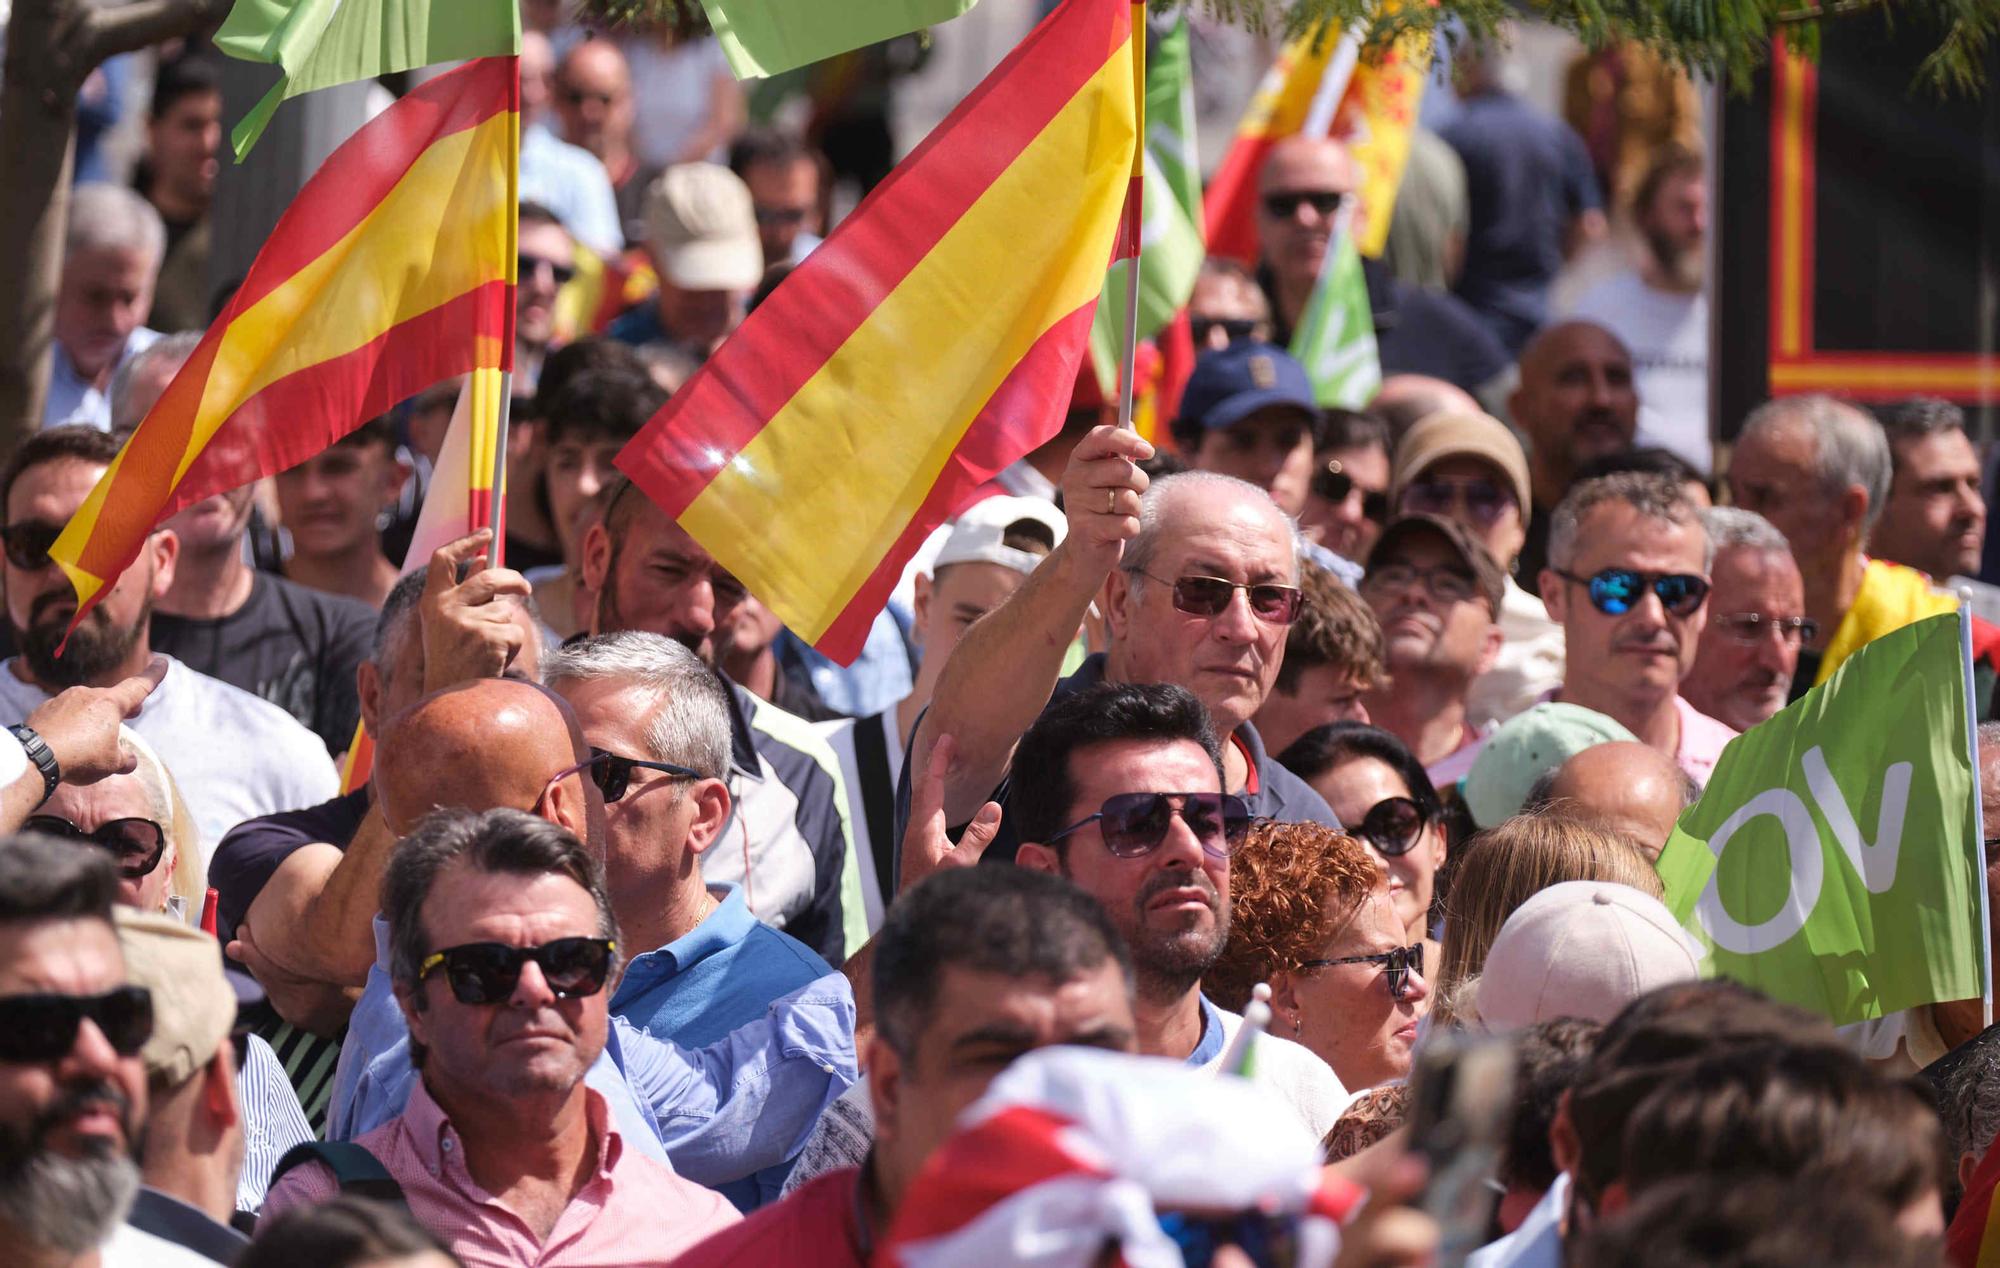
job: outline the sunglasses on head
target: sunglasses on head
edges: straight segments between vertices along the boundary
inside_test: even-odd
[[[61,534],[62,526],[31,521],[0,526],[0,547],[4,547],[5,558],[11,566],[24,571],[37,571],[49,567],[52,561],[48,552]]]
[[[1337,504],[1346,502],[1359,486],[1352,476],[1342,471],[1338,460],[1322,464],[1313,477],[1310,487],[1312,493],[1323,500]],[[1390,504],[1386,491],[1364,490],[1362,496],[1362,515],[1370,521],[1381,525],[1387,520]]]
[[[629,789],[633,771],[639,769],[658,771],[675,778],[698,779],[705,778],[699,771],[675,764],[626,757],[593,747],[591,757],[552,776],[537,801],[537,812],[547,797],[549,788],[572,774],[587,772],[607,805],[619,801]]]
[[[1251,817],[1247,803],[1234,794],[1198,793],[1122,793],[1106,798],[1100,810],[1054,833],[1047,843],[1053,844],[1097,821],[1107,851],[1119,858],[1141,858],[1161,846],[1176,813],[1186,824],[1208,855],[1225,858],[1246,833]]]
[[[1621,617],[1639,604],[1648,588],[1657,596],[1666,612],[1677,617],[1688,617],[1701,608],[1710,589],[1710,581],[1698,575],[1683,573],[1663,574],[1620,568],[1605,568],[1585,578],[1559,569],[1556,574],[1567,581],[1586,587],[1591,604],[1602,614]]]
[[[57,1061],[73,1051],[83,1019],[92,1020],[119,1056],[135,1056],[153,1034],[154,1020],[152,996],[146,988],[127,985],[96,996],[37,994],[0,997],[0,1061],[25,1064]]]
[[[1232,318],[1190,317],[1189,324],[1192,340],[1199,349],[1211,346],[1211,336],[1219,331],[1224,337],[1224,343],[1231,344],[1250,338],[1255,332],[1260,322],[1251,318]]]
[[[1792,647],[1800,646],[1811,647],[1817,643],[1819,632],[1818,623],[1809,617],[1770,617],[1753,611],[1710,617],[1710,625],[1741,645],[1755,646],[1775,632],[1781,644]]]
[[[536,947],[520,947],[490,942],[465,944],[435,952],[422,962],[417,978],[420,983],[442,966],[450,991],[460,1003],[471,1005],[504,1004],[512,995],[526,962],[536,962],[552,994],[562,999],[590,997],[603,989],[611,967],[615,943],[608,938],[576,936],[557,939]]]
[[[1411,972],[1421,972],[1424,956],[1422,943],[1371,954],[1305,961],[1301,968],[1310,969],[1360,963],[1373,963],[1382,965],[1392,999],[1400,1001],[1407,996]]]
[[[117,858],[121,877],[128,880],[139,880],[155,871],[163,858],[165,843],[164,829],[159,823],[141,818],[122,818],[108,821],[89,831],[62,817],[51,815],[32,815],[26,821],[23,829],[63,839],[92,843],[110,852]]]
[[[1187,1268],[1209,1268],[1224,1248],[1235,1248],[1259,1268],[1289,1268],[1298,1261],[1300,1219],[1297,1215],[1250,1210],[1219,1217],[1202,1217],[1184,1212],[1161,1212],[1156,1215],[1162,1232],[1176,1245]]]
[[[1284,191],[1267,194],[1262,197],[1261,204],[1266,213],[1274,218],[1285,219],[1293,217],[1301,205],[1308,205],[1321,217],[1331,216],[1338,211],[1347,197],[1344,192],[1319,190],[1321,191]]]
[[[534,278],[543,267],[548,268],[555,283],[559,287],[567,284],[575,277],[575,269],[547,258],[533,255],[523,252],[518,255],[517,262],[518,267],[517,276],[524,281]]]
[[[1413,482],[1403,492],[1401,506],[1403,513],[1449,516],[1461,507],[1473,519],[1484,526],[1490,526],[1518,503],[1510,490],[1486,481],[1453,481],[1431,480]]]
[[[1239,589],[1246,593],[1252,613],[1263,621],[1277,625],[1289,625],[1295,620],[1302,602],[1300,587],[1275,583],[1238,583],[1223,578],[1195,575],[1184,576],[1172,581],[1135,569],[1129,569],[1159,584],[1172,586],[1172,605],[1179,611],[1189,615],[1213,618],[1225,612]]]
[[[1399,857],[1409,852],[1417,843],[1428,822],[1428,816],[1413,799],[1406,797],[1392,797],[1376,803],[1368,810],[1359,824],[1350,826],[1348,832],[1366,841],[1385,857]]]

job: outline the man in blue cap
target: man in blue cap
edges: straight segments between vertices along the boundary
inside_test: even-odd
[[[1315,441],[1319,418],[1309,378],[1301,365],[1283,350],[1266,342],[1243,340],[1200,356],[1184,390],[1179,417],[1173,424],[1173,437],[1194,468],[1234,476],[1264,488],[1283,511],[1295,518],[1304,507],[1314,468]]]

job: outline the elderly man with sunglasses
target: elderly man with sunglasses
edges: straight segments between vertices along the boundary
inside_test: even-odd
[[[1101,425],[1078,444],[1063,478],[1067,536],[1010,598],[967,631],[950,660],[907,752],[929,755],[941,735],[954,737],[958,756],[946,777],[945,814],[950,825],[966,824],[1006,779],[1017,743],[1051,700],[1102,683],[1171,684],[1189,690],[1204,704],[1223,743],[1224,790],[1240,794],[1258,816],[1339,826],[1323,798],[1269,756],[1251,720],[1272,690],[1300,602],[1297,530],[1266,491],[1213,472],[1185,472],[1152,483],[1136,463],[1152,455],[1152,445],[1132,432]],[[1100,595],[1109,635],[1107,651],[1090,656],[1067,680],[1059,677],[1070,644]],[[1011,857],[1017,838],[1005,817],[992,848],[999,858]],[[916,775],[907,759],[899,791],[898,821],[907,820],[907,798]],[[1012,794],[1003,787],[997,798],[1005,808]]]
[[[613,1038],[608,996],[621,964],[618,927],[594,852],[564,827],[518,810],[437,811],[399,844],[383,885],[395,989],[422,1071],[402,1112],[357,1140],[398,1183],[413,1215],[468,1265],[662,1263],[739,1218],[725,1200],[629,1145],[606,1100],[584,1077]],[[276,1181],[264,1208],[272,1215],[334,1196],[339,1184],[325,1162],[297,1165]]]
[[[1541,593],[1552,618],[1563,624],[1568,651],[1565,681],[1549,698],[1595,710],[1620,722],[1640,740],[1673,757],[1692,778],[1705,784],[1723,747],[1738,732],[1692,706],[1679,692],[1692,667],[1707,620],[1713,546],[1696,507],[1676,480],[1648,473],[1625,472],[1586,481],[1573,488],[1555,510],[1549,540],[1549,566],[1541,572]]]

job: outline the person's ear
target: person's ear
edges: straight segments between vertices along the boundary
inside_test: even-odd
[[[1981,1157],[1979,1153],[1969,1150],[1961,1153],[1956,1170],[1961,1190],[1967,1191],[1971,1189],[1972,1179]]]
[[[894,1140],[900,1127],[899,1103],[901,1076],[901,1057],[877,1032],[870,1038],[867,1047],[865,1076],[868,1081],[874,1116],[876,1138],[886,1141]]]
[[[1867,490],[1859,485],[1849,485],[1838,498],[1838,506],[1843,528],[1848,534],[1860,539],[1865,531],[1863,526],[1869,511],[1869,496]]]
[[[232,1075],[233,1047],[229,1039],[225,1037],[205,1069],[202,1092],[202,1107],[210,1119],[225,1128],[235,1125],[241,1119],[235,1079]]]
[[[1032,870],[1054,875],[1062,875],[1060,857],[1054,848],[1040,843],[1024,842],[1019,844],[1014,864]]]
[[[384,467],[382,496],[380,504],[384,509],[393,506],[400,498],[413,470],[411,463],[400,455],[392,453],[391,457]]]
[[[421,982],[412,986],[397,984],[392,988],[397,1003],[404,1017],[412,1045],[428,1046],[428,1010],[422,994],[424,987]]]
[[[152,535],[147,545],[154,567],[150,590],[151,597],[156,600],[164,596],[172,586],[175,576],[180,544],[177,533],[168,529],[160,529]]]
[[[1481,652],[1475,664],[1475,676],[1483,675],[1492,669],[1505,645],[1505,636],[1496,620],[1488,626],[1483,641]]]
[[[1106,624],[1111,637],[1121,639],[1127,636],[1134,626],[1136,601],[1132,576],[1120,567],[1110,573],[1104,584],[1101,595]]]
[[[1550,620],[1560,626],[1565,622],[1569,596],[1561,576],[1551,568],[1543,568],[1538,575],[1539,596],[1542,600]]]
[[[592,522],[585,532],[581,546],[580,567],[582,584],[593,596],[591,618],[588,624],[592,635],[599,633],[597,627],[599,619],[598,608],[604,586],[613,562],[612,540],[602,517]]]
[[[542,818],[563,827],[582,840],[590,840],[586,798],[580,782],[589,776],[582,772],[574,772],[551,785],[542,803]]]
[[[1297,977],[1291,972],[1282,970],[1272,974],[1269,981],[1272,993],[1270,1004],[1274,1020],[1273,1030],[1282,1037],[1289,1038],[1297,1034],[1302,1021],[1303,1007],[1297,992]]]
[[[1572,1092],[1566,1089],[1561,1093],[1556,1112],[1548,1130],[1551,1155],[1558,1169],[1574,1176],[1581,1161],[1581,1142],[1571,1117]]]
[[[911,642],[920,649],[925,645],[929,635],[930,608],[933,591],[932,578],[918,573],[914,580],[912,615]]]
[[[718,778],[699,780],[685,794],[693,804],[694,813],[687,832],[685,848],[690,857],[698,856],[719,838],[730,817],[731,800],[726,783]]]
[[[379,669],[372,660],[363,660],[356,666],[356,684],[362,722],[370,734],[380,739],[381,731],[381,712],[383,688]]]

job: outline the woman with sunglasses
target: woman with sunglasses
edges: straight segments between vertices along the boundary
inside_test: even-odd
[[[1432,934],[1438,895],[1437,877],[1447,858],[1448,842],[1444,807],[1419,761],[1397,737],[1377,727],[1345,721],[1308,732],[1282,753],[1278,760],[1324,796],[1349,834],[1362,843],[1387,876],[1390,897],[1404,932],[1404,943],[1427,948],[1422,968],[1428,971],[1436,966],[1436,942]]]
[[[119,904],[147,912],[167,914],[191,923],[199,916],[207,887],[197,827],[169,772],[151,747],[129,728],[120,727],[121,742],[137,757],[133,772],[110,776],[86,786],[64,782],[24,823],[21,829],[69,841],[81,848],[103,849],[112,856],[119,870]]]
[[[1355,837],[1315,824],[1282,824],[1260,819],[1231,856],[1231,925],[1223,955],[1203,977],[1204,988],[1220,1006],[1241,1012],[1259,981],[1271,985],[1272,1030],[1306,1046],[1330,1065],[1348,1091],[1355,1092],[1406,1078],[1421,1016],[1427,1011],[1430,990],[1421,971],[1422,945],[1409,942],[1382,869]]]

